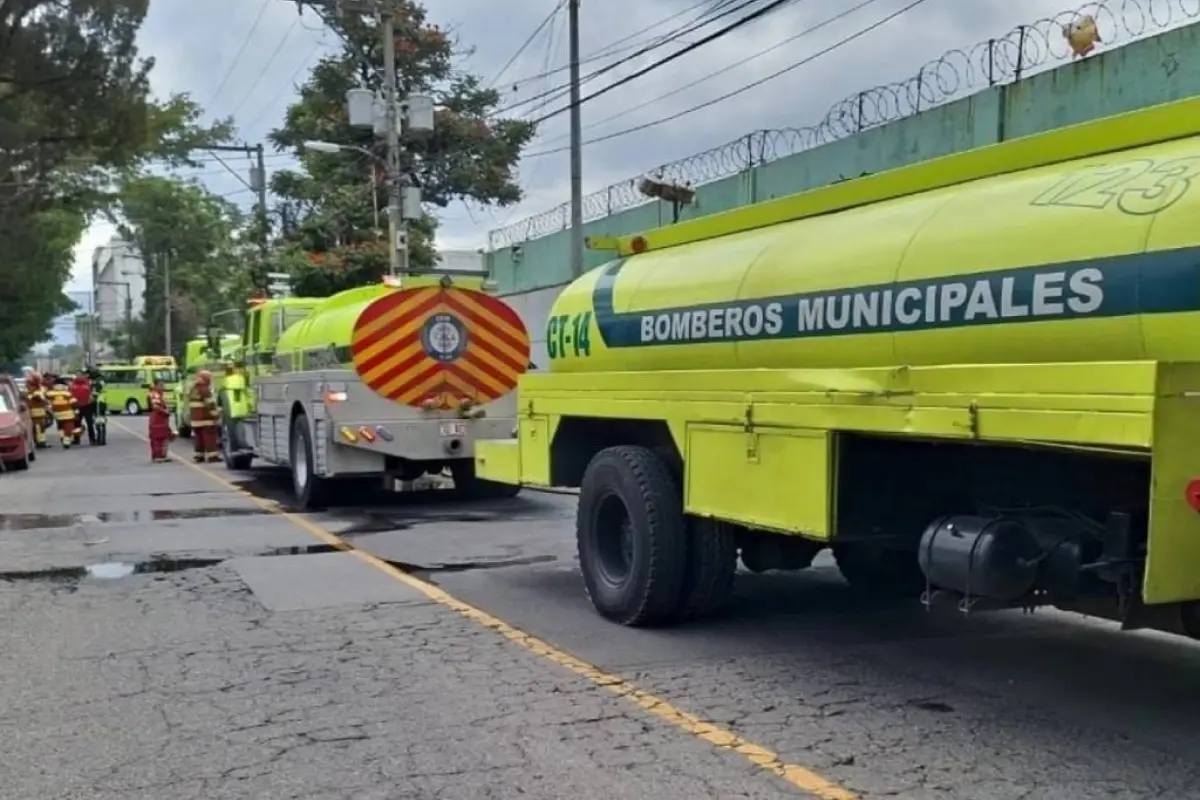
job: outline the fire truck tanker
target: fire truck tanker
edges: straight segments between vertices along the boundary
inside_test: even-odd
[[[663,624],[714,612],[728,597],[738,558],[750,571],[805,568],[822,549],[831,549],[846,580],[862,590],[970,610],[1051,605],[1120,620],[1125,628],[1151,627],[1200,637],[1200,185],[1200,100],[1196,98],[1019,139],[628,237],[591,243],[615,257],[569,285],[556,300],[547,329],[550,372],[522,377],[517,440],[486,442],[477,447],[478,475],[528,486],[580,487],[576,532],[583,583],[598,613],[625,625]]]

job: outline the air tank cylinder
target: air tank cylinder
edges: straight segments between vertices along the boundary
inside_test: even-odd
[[[1018,521],[995,517],[962,515],[942,517],[930,525],[923,534],[918,554],[920,567],[933,586],[969,597],[981,597],[1002,602],[1015,602],[1031,593],[1035,587],[1042,549],[1032,532]]]

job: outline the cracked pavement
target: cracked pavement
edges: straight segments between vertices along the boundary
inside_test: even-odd
[[[0,571],[24,573],[0,581],[0,741],[0,797],[35,800],[58,798],[319,798],[365,800],[372,798],[769,798],[793,795],[789,788],[732,753],[715,750],[612,694],[391,580],[395,595],[376,602],[358,602],[367,576],[347,573],[348,554],[253,556],[286,542],[296,528],[282,519],[235,513],[181,521],[149,512],[196,507],[244,509],[249,503],[181,464],[150,465],[143,444],[114,426],[107,448],[43,452],[31,473],[0,476]],[[30,568],[179,554],[216,553],[232,560],[205,567],[104,579],[34,579]],[[242,578],[276,593],[309,600],[301,610],[269,610]],[[304,579],[276,567],[306,564]],[[96,521],[97,506],[109,510],[111,522]]]
[[[30,474],[0,476],[0,571],[19,572],[161,557],[221,560],[217,565],[113,579],[0,580],[0,709],[0,797],[7,798],[539,798],[777,798],[803,795],[733,753],[715,748],[652,715],[340,553],[286,554],[319,543],[292,524],[183,465],[150,466],[142,443],[116,429],[107,448],[44,455]],[[365,551],[410,566],[455,596],[519,628],[850,789],[863,800],[1200,799],[1195,720],[1200,717],[1200,645],[1155,633],[1120,634],[1113,625],[1056,612],[987,614],[965,618],[867,603],[850,592],[826,559],[800,575],[740,575],[735,606],[725,618],[669,630],[627,630],[602,621],[587,604],[574,561],[571,496],[533,495],[514,501],[467,505],[430,498],[396,498],[382,505],[305,515]],[[264,470],[236,480],[264,501],[284,501],[284,482]],[[7,531],[23,525],[48,512],[54,527]]]

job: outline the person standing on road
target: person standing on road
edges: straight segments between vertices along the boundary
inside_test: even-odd
[[[35,446],[39,449],[47,448],[46,430],[48,426],[48,405],[40,374],[31,371],[26,378],[26,401],[30,410],[31,421],[34,428]]]
[[[74,399],[65,383],[61,378],[55,377],[52,386],[46,394],[54,420],[57,424],[62,448],[67,449],[75,442],[76,436],[75,428],[77,411]]]
[[[169,444],[174,437],[170,422],[170,415],[163,385],[161,379],[156,379],[148,395],[149,415],[149,423],[148,432],[152,462],[157,463],[164,463],[169,461]]]
[[[95,396],[92,389],[91,381],[85,373],[81,372],[74,376],[70,388],[71,393],[77,407],[82,425],[76,432],[76,444],[82,438],[83,428],[86,428],[89,444],[94,446],[97,442],[96,429],[96,413]]]
[[[200,370],[188,395],[190,424],[193,430],[193,437],[195,450],[193,460],[198,463],[219,461],[220,457],[217,426],[219,419],[219,409],[212,390],[212,373],[207,370]]]

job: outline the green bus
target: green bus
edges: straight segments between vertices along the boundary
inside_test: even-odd
[[[175,384],[179,379],[177,368],[168,364],[150,366],[143,364],[109,364],[98,367],[104,385],[105,397],[110,413],[122,413],[130,415],[138,415],[148,410],[148,392],[155,380],[161,380],[166,387]],[[168,403],[172,399],[168,392]]]

